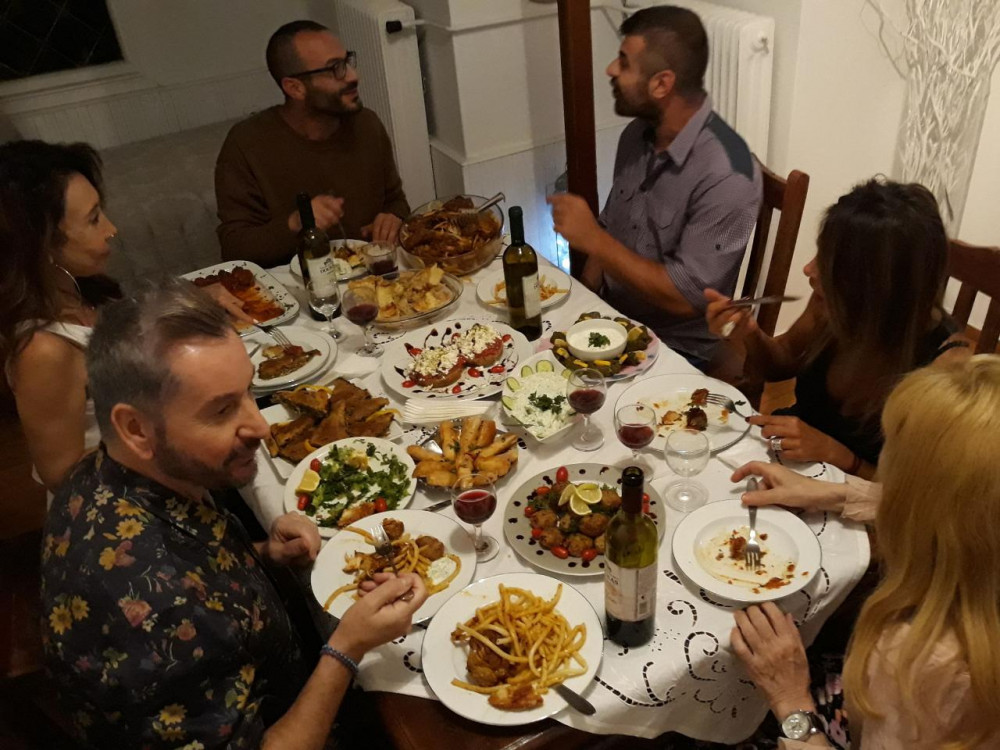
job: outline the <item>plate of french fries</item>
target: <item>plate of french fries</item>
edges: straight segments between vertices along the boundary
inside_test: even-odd
[[[498,432],[495,420],[473,416],[457,420],[447,420],[441,423],[432,437],[420,444],[409,446],[406,451],[416,464],[412,476],[429,488],[451,489],[460,478],[473,474],[493,482],[508,475],[517,464],[518,456],[518,435],[511,433]]]
[[[506,726],[526,724],[554,715],[567,707],[566,701],[551,689],[558,682],[586,697],[603,655],[603,633],[600,619],[589,601],[572,586],[547,576],[530,573],[509,573],[475,581],[442,604],[423,638],[422,669],[432,691],[448,708],[463,717],[489,725]]]
[[[381,276],[370,275],[348,282],[348,287],[355,290],[366,289],[373,293],[379,310],[375,325],[390,330],[416,323],[422,324],[431,318],[452,308],[460,297],[464,289],[462,282],[436,265],[416,270],[406,270]]]

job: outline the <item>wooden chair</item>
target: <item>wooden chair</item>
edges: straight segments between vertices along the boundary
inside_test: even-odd
[[[991,353],[996,351],[1000,334],[1000,248],[971,245],[957,240],[949,240],[949,275],[961,283],[952,314],[956,321],[967,328],[969,319],[977,294],[981,292],[991,298],[982,329],[979,333],[976,353]]]
[[[785,291],[808,190],[809,175],[793,169],[785,179],[770,170],[758,160],[763,178],[763,197],[750,250],[750,260],[742,292],[743,297],[755,294],[759,286],[774,210],[780,213],[773,251],[761,295],[783,295]],[[759,327],[770,336],[774,334],[781,305],[769,305],[759,308],[757,320]]]

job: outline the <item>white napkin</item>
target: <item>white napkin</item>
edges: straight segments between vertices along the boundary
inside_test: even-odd
[[[493,402],[475,401],[454,401],[430,399],[409,398],[402,409],[402,421],[414,424],[426,424],[435,423],[450,419],[484,415],[491,411],[495,406]]]
[[[730,448],[717,454],[718,459],[728,467],[734,470],[751,461],[771,462],[771,457],[768,452],[768,442],[761,438],[759,428],[751,428],[747,435]]]

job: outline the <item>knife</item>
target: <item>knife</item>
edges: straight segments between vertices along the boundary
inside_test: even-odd
[[[558,683],[552,686],[556,693],[566,700],[569,705],[578,711],[588,716],[596,714],[596,709],[590,702],[574,691],[563,684]]]
[[[452,505],[452,499],[437,502],[421,510],[432,512],[439,510]]]
[[[751,307],[760,305],[777,304],[785,302],[792,302],[801,299],[799,296],[781,295],[772,295],[753,298],[734,300],[729,303],[728,307],[733,308]]]

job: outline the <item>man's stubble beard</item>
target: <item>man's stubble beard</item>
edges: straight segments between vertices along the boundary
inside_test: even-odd
[[[160,471],[166,476],[213,490],[233,489],[249,484],[257,474],[257,466],[254,462],[252,472],[244,479],[237,480],[226,467],[233,463],[256,453],[257,446],[234,451],[216,468],[201,461],[195,456],[187,455],[175,449],[167,438],[162,424],[156,430],[155,460]]]

